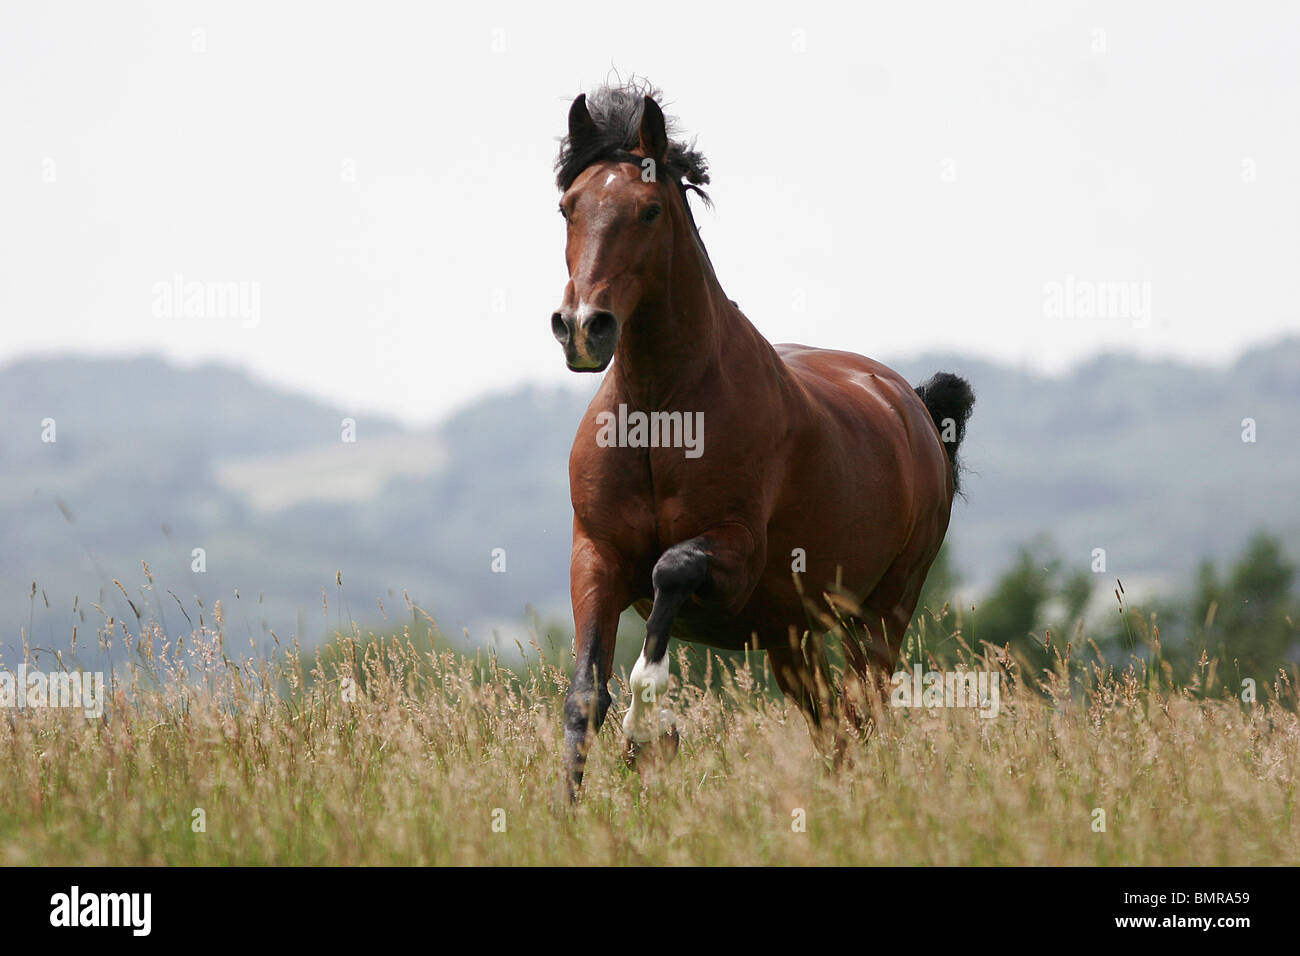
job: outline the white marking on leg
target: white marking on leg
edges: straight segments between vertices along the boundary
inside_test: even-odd
[[[630,675],[630,687],[632,694],[631,705],[623,721],[623,728],[628,737],[636,743],[646,743],[666,732],[660,710],[660,704],[668,688],[669,668],[666,655],[656,664],[646,660],[644,649]]]

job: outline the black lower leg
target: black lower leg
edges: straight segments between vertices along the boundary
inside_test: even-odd
[[[590,644],[587,651],[579,661],[564,704],[565,762],[572,791],[581,784],[590,740],[603,723],[611,703],[611,698],[607,686],[609,675],[601,673]]]

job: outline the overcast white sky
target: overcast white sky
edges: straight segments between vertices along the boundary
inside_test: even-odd
[[[156,353],[185,363],[217,359],[350,407],[427,423],[477,396],[525,381],[574,382],[548,329],[566,277],[551,166],[569,100],[617,69],[650,76],[713,164],[715,210],[698,216],[723,286],[769,338],[849,349],[885,358],[949,348],[1055,370],[1108,348],[1220,361],[1300,325],[1300,8],[1296,3],[753,3],[674,8],[651,4],[156,3],[5,3],[0,15],[0,364],[30,353]],[[1044,284],[1148,282],[1150,318],[1050,316]],[[260,296],[258,317],[157,315],[155,283],[237,281]]]

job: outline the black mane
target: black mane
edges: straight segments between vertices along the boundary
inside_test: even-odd
[[[603,86],[587,95],[586,104],[597,134],[579,144],[572,143],[567,135],[561,139],[559,153],[555,163],[557,188],[564,192],[582,171],[595,162],[611,158],[622,158],[639,144],[639,132],[645,97],[649,96],[662,105],[661,93],[645,80],[632,77],[625,83]],[[666,165],[673,179],[708,201],[708,196],[697,187],[710,182],[707,160],[693,145],[676,138],[674,118],[666,117],[669,142]]]

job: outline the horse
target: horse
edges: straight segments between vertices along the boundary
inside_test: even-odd
[[[926,576],[944,540],[959,479],[958,453],[975,397],[968,381],[943,371],[916,388],[888,367],[855,353],[769,342],[722,291],[687,199],[710,181],[707,162],[664,116],[658,89],[636,82],[601,87],[572,101],[555,168],[566,235],[567,283],[550,323],[571,371],[606,374],[578,427],[568,463],[573,517],[570,575],[576,665],[563,708],[565,777],[571,799],[581,786],[589,747],[611,704],[609,689],[619,616],[632,606],[646,622],[645,644],[629,678],[630,705],[623,722],[628,763],[657,744],[677,740],[671,712],[660,706],[670,682],[667,652],[671,638],[722,648],[766,650],[778,685],[803,713],[816,744],[838,721],[823,644],[810,637],[807,590],[839,595],[861,638],[844,641],[843,705],[858,728],[873,721],[860,700],[871,681],[878,691],[895,664]]]

